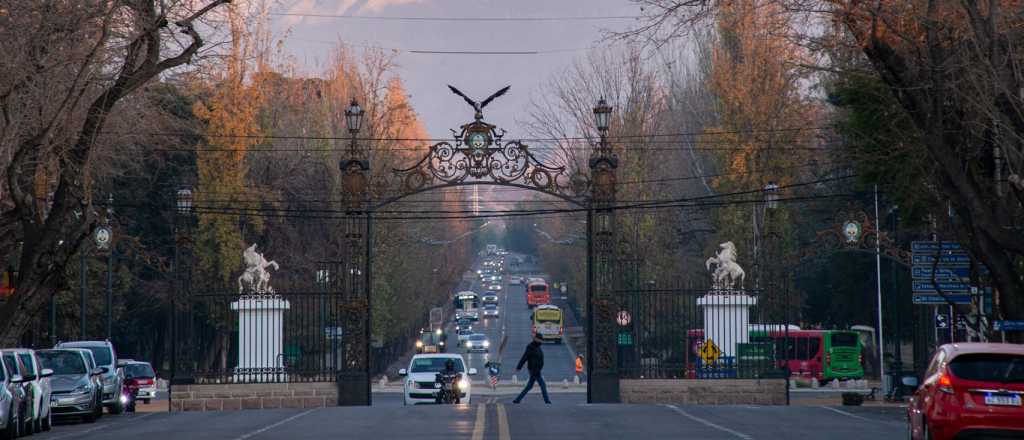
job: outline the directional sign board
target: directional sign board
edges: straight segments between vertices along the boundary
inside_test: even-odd
[[[965,253],[958,253],[956,254],[945,254],[938,256],[939,264],[940,267],[969,267],[971,260],[970,256]],[[912,255],[912,264],[916,266],[925,265],[931,265],[935,263],[936,259],[936,255],[916,253]]]
[[[935,329],[949,329],[949,319],[948,315],[944,314],[936,314],[934,318],[935,322]]]
[[[956,267],[944,267],[940,266],[933,269],[932,265],[920,265],[912,267],[912,275],[913,279],[930,280],[933,278],[937,280],[962,279],[970,279],[970,268],[966,266]]]
[[[721,354],[719,347],[715,344],[713,340],[709,338],[704,342],[700,348],[699,353],[701,358],[705,364],[712,364],[716,362],[719,358]]]
[[[962,251],[962,246],[957,242],[915,241],[911,243],[911,251],[915,253],[932,253],[944,251]]]
[[[930,281],[921,281],[915,280],[912,284],[912,289],[914,292],[927,293],[936,293],[940,290],[944,293],[966,293],[971,291],[971,285],[967,283],[955,281],[938,280],[934,283]]]
[[[1024,320],[993,320],[993,326],[994,330],[999,331],[1024,331]]]
[[[912,299],[914,304],[929,304],[933,305],[938,304],[948,304],[947,299],[954,304],[971,304],[971,295],[967,294],[957,294],[947,295],[944,297],[934,294],[920,294],[914,293]]]

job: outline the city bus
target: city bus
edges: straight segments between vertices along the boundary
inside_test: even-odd
[[[535,335],[539,335],[542,340],[557,343],[561,343],[564,330],[563,313],[561,309],[556,306],[548,304],[536,306],[532,315],[533,324],[531,332]]]
[[[864,373],[860,342],[856,332],[841,330],[800,330],[793,325],[788,332],[781,324],[777,326],[752,325],[747,329],[750,343],[769,343],[774,347],[774,356],[776,367],[781,369],[788,365],[791,375],[816,379],[821,382],[826,382],[836,379],[845,380],[863,378]],[[694,370],[698,358],[697,351],[704,340],[704,333],[702,329],[693,329],[688,332],[688,362],[689,370]]]
[[[475,293],[470,291],[464,291],[456,294],[454,299],[455,315],[455,319],[458,320],[462,318],[469,319],[473,321],[479,321],[480,296]]]
[[[538,278],[532,278],[528,280],[526,287],[527,304],[529,308],[532,308],[541,305],[550,304],[551,300],[550,291],[549,287],[545,280]]]

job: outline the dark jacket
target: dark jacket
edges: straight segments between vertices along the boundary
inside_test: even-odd
[[[526,349],[516,368],[518,370],[522,368],[525,363],[531,376],[539,376],[544,364],[544,356],[541,348],[541,344],[533,340],[526,348]]]

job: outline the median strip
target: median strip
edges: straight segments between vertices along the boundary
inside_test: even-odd
[[[472,440],[482,440],[484,434],[485,428],[486,408],[486,404],[478,404],[477,407],[476,419],[472,436]]]
[[[499,436],[499,440],[510,440],[510,432],[507,414],[504,404],[498,404],[497,409],[498,420]]]

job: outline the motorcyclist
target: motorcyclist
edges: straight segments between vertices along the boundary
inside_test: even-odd
[[[446,360],[444,370],[438,373],[439,376],[450,378],[451,391],[454,395],[455,404],[459,404],[461,400],[461,392],[458,387],[458,374],[459,374],[455,368],[455,362],[451,359]],[[438,377],[439,381],[442,377]]]

